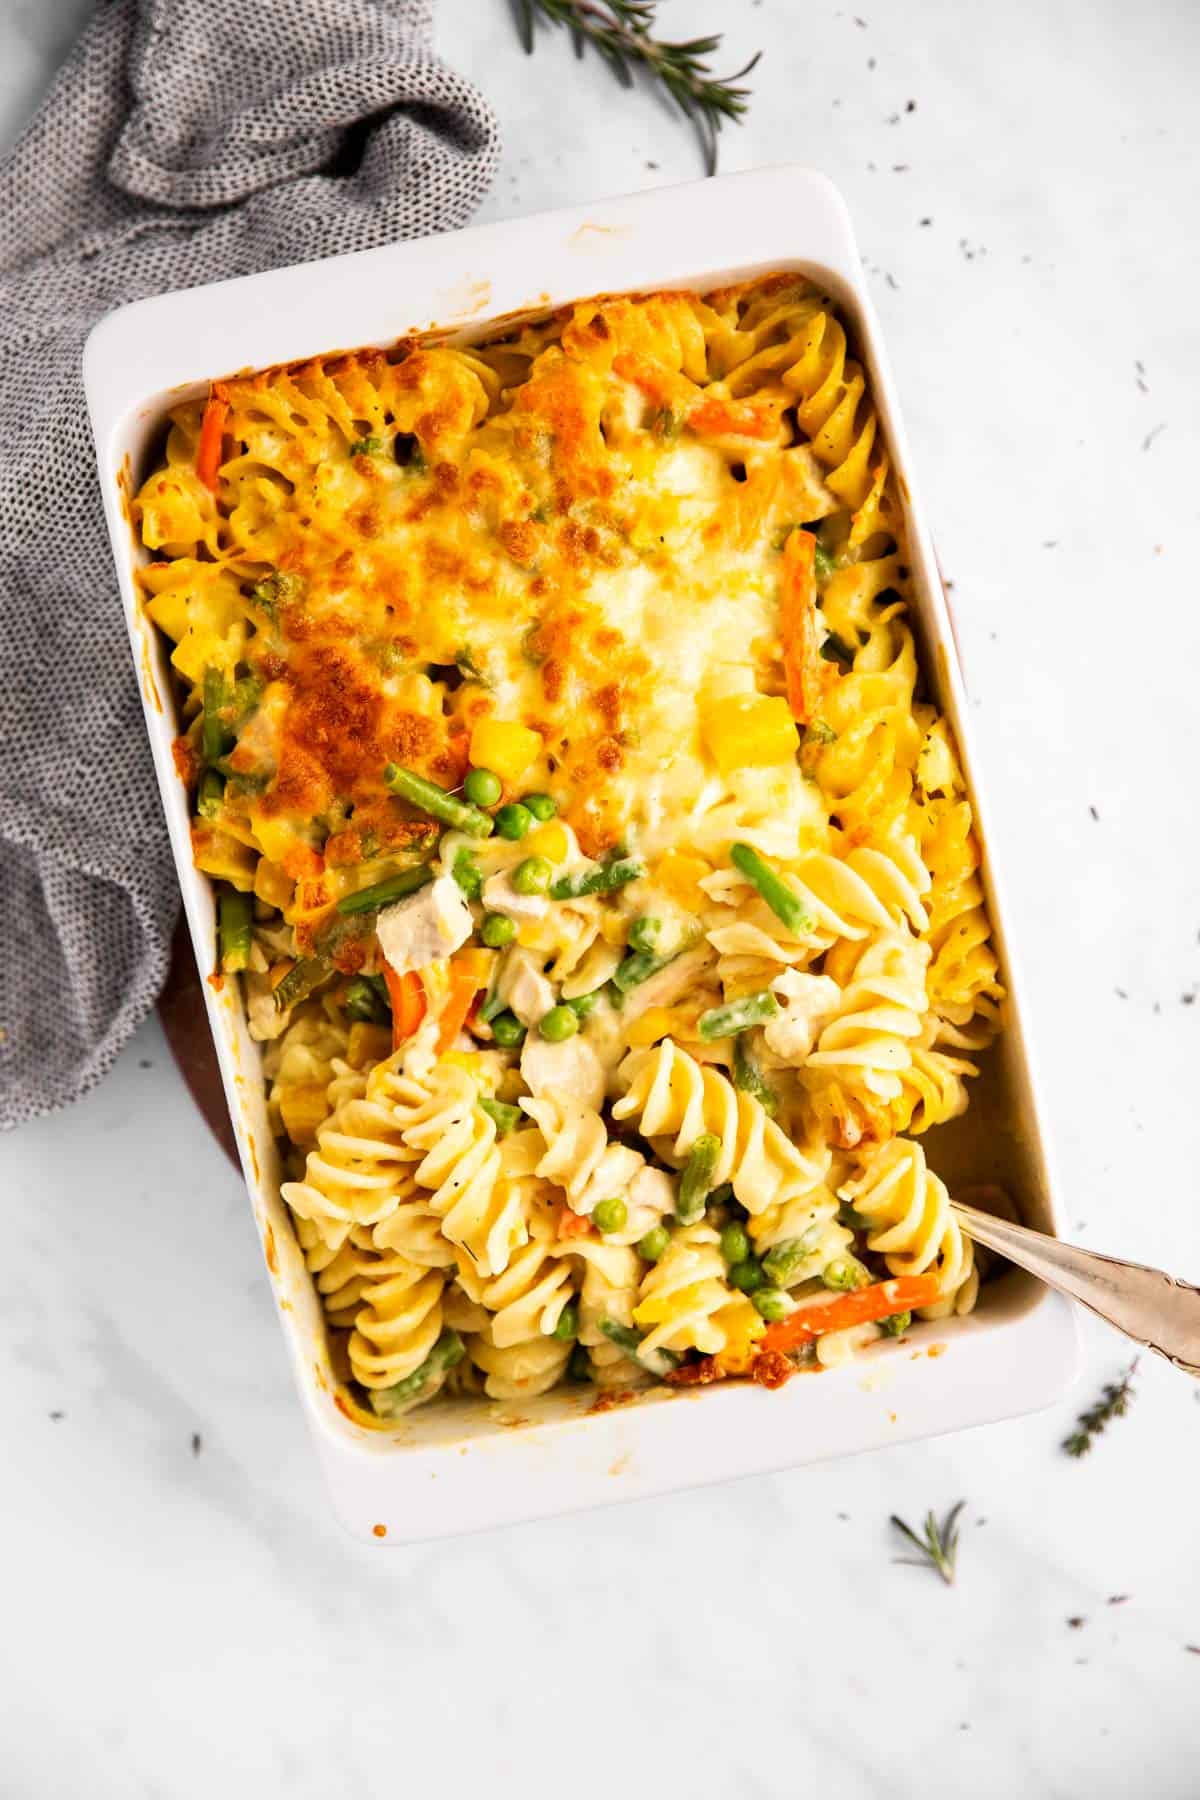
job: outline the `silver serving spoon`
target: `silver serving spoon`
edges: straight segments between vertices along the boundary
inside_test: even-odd
[[[954,1200],[951,1206],[964,1232],[976,1242],[1000,1254],[1056,1290],[1077,1301],[1132,1340],[1164,1357],[1184,1372],[1200,1378],[1200,1289],[1164,1272],[1090,1251]]]

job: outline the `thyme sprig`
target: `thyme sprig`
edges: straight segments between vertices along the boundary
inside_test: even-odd
[[[1099,1400],[1077,1418],[1078,1429],[1065,1439],[1062,1446],[1068,1455],[1077,1458],[1089,1453],[1095,1439],[1106,1427],[1112,1419],[1123,1417],[1127,1411],[1133,1395],[1133,1381],[1141,1359],[1136,1356],[1119,1381],[1107,1383]]]
[[[932,1509],[927,1513],[924,1523],[924,1535],[920,1538],[906,1522],[895,1515],[891,1515],[891,1522],[917,1550],[917,1557],[899,1557],[892,1560],[906,1565],[933,1568],[947,1585],[954,1585],[959,1537],[959,1517],[967,1503],[960,1500],[950,1511],[940,1525]]]
[[[632,87],[634,68],[642,68],[661,85],[698,132],[708,175],[716,171],[718,133],[726,120],[739,121],[749,105],[750,90],[740,84],[759,62],[761,51],[735,73],[723,78],[714,76],[708,59],[721,49],[720,33],[674,42],[655,37],[657,0],[512,0],[518,31],[526,53],[534,53],[536,21],[567,26],[579,57],[589,42],[607,63],[623,86]]]

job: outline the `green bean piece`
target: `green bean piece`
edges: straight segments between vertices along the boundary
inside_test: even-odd
[[[519,841],[527,835],[532,826],[533,816],[523,804],[514,802],[501,807],[495,816],[495,827],[500,836],[510,841]]]
[[[730,1223],[722,1229],[719,1242],[721,1252],[727,1263],[733,1266],[745,1261],[751,1256],[752,1248],[750,1238],[742,1226],[736,1223]]]
[[[745,1039],[739,1035],[735,1040],[733,1072],[734,1086],[757,1100],[768,1114],[773,1116],[778,1108],[777,1096],[766,1081],[746,1046]]]
[[[814,552],[814,562],[816,575],[822,581],[826,580],[835,572],[837,565],[835,558],[818,537],[816,541]]]
[[[553,1007],[540,1020],[538,1028],[542,1038],[551,1043],[563,1042],[574,1036],[579,1030],[579,1019],[570,1007],[561,1004]]]
[[[273,991],[273,1000],[277,1012],[284,1012],[305,998],[325,981],[332,973],[332,962],[327,956],[319,954],[298,960],[280,981]]]
[[[555,816],[558,810],[557,803],[548,793],[531,793],[522,797],[522,803],[537,821],[541,823],[547,822]]]
[[[494,1038],[497,1045],[503,1048],[516,1048],[522,1044],[526,1036],[526,1027],[509,1011],[502,1011],[490,1021]]]
[[[498,1137],[503,1137],[516,1128],[522,1123],[523,1115],[519,1107],[498,1101],[488,1096],[481,1096],[478,1103],[481,1109],[492,1121],[496,1127]]]
[[[787,1316],[794,1308],[794,1302],[784,1291],[776,1287],[765,1286],[756,1290],[751,1297],[752,1303],[761,1316],[769,1322],[776,1322]]]
[[[377,455],[383,452],[384,448],[383,440],[375,436],[367,436],[354,441],[350,444],[348,453],[350,457]]]
[[[784,1287],[797,1269],[805,1262],[811,1253],[802,1238],[790,1238],[777,1243],[763,1257],[763,1269],[769,1281],[777,1287]]]
[[[869,1272],[858,1259],[850,1255],[844,1255],[829,1262],[821,1272],[821,1280],[826,1287],[837,1292],[854,1291],[869,1284],[871,1279]]]
[[[891,1315],[879,1321],[880,1330],[886,1335],[897,1337],[903,1336],[912,1326],[913,1318],[911,1310]]]
[[[607,893],[644,876],[646,872],[645,864],[636,858],[626,858],[560,877],[551,887],[551,897],[557,900],[571,899],[599,893]]]
[[[390,762],[384,770],[383,781],[391,792],[432,817],[471,836],[482,838],[492,834],[494,820],[477,807],[455,797],[439,786],[414,772]]]
[[[249,965],[251,946],[252,894],[235,891],[223,891],[220,896],[218,905],[219,935],[222,971],[232,974],[245,970]]]
[[[764,1285],[765,1279],[761,1265],[755,1257],[750,1256],[733,1266],[729,1272],[729,1281],[743,1293],[751,1294]]]
[[[480,767],[471,769],[466,776],[464,782],[464,795],[469,802],[481,808],[493,807],[500,799],[502,792],[502,783],[500,777],[492,770]]]
[[[386,1418],[393,1416],[464,1359],[465,1347],[459,1334],[447,1326],[442,1331],[425,1360],[411,1375],[389,1388],[372,1390],[369,1401],[378,1416]]]
[[[676,1207],[676,1216],[681,1224],[687,1225],[695,1222],[703,1216],[716,1164],[722,1148],[720,1139],[714,1134],[704,1133],[695,1139],[690,1148],[680,1182]]]
[[[598,1202],[594,1208],[592,1215],[592,1221],[598,1231],[604,1236],[624,1229],[628,1221],[628,1211],[625,1201],[618,1196]]]
[[[580,1343],[576,1343],[571,1353],[567,1366],[567,1376],[569,1380],[579,1383],[589,1383],[592,1378],[592,1372],[590,1358],[587,1348]]]
[[[645,1233],[636,1246],[638,1254],[648,1262],[655,1263],[665,1254],[670,1242],[670,1234],[668,1229],[661,1224],[653,1227]]]
[[[550,1336],[561,1342],[574,1340],[578,1337],[579,1325],[579,1307],[573,1302],[567,1302]]]
[[[527,896],[544,894],[549,887],[553,873],[552,865],[544,856],[528,857],[517,865],[510,878],[514,892]]]
[[[205,762],[215,764],[232,747],[233,737],[220,715],[222,710],[229,702],[228,688],[224,674],[218,667],[210,666],[204,672],[202,693],[203,701],[202,746]]]
[[[460,848],[456,855],[451,872],[453,878],[466,899],[475,900],[480,897],[483,884],[483,875],[472,853],[464,848]]]
[[[776,1017],[781,1009],[774,994],[767,989],[708,1010],[700,1016],[698,1023],[700,1038],[710,1042],[736,1035]]]
[[[507,1010],[507,1004],[498,982],[492,988],[479,1009],[477,1016],[480,1021],[486,1024],[491,1024]]]
[[[684,946],[679,947],[661,955],[650,951],[635,951],[625,957],[614,972],[611,980],[618,993],[622,996],[664,968],[682,954]]]
[[[200,774],[197,792],[197,811],[200,817],[211,820],[219,815],[223,799],[225,783],[224,779],[216,769],[209,767]]]
[[[812,930],[815,922],[804,903],[788,886],[764,858],[748,844],[738,842],[731,847],[730,859],[734,866],[752,885],[775,914],[788,929],[797,935]]]
[[[628,944],[631,951],[653,951],[662,930],[662,920],[646,914],[631,923],[628,932]]]
[[[337,903],[337,912],[343,915],[356,915],[374,912],[419,890],[433,879],[432,871],[427,865],[421,864],[401,870],[394,875],[344,896]]]
[[[636,1359],[641,1343],[641,1335],[631,1326],[626,1326],[606,1316],[599,1319],[599,1327],[606,1337],[631,1357]]]
[[[359,976],[351,980],[345,992],[343,1004],[347,1016],[356,1021],[371,1023],[386,1023],[390,1017],[390,1006],[386,994],[386,985],[380,976]]]

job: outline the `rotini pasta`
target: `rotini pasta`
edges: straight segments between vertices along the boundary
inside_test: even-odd
[[[1004,1003],[972,812],[950,727],[929,699],[909,618],[904,508],[862,365],[833,299],[804,276],[782,274],[700,295],[683,292],[591,299],[471,347],[420,341],[237,376],[172,409],[162,454],[137,495],[146,613],[170,641],[180,700],[176,763],[193,799],[193,858],[216,884],[222,973],[241,982],[288,1176],[282,1186],[353,1400],[385,1422],[437,1394],[529,1399],[562,1382],[686,1382],[842,1359],[890,1323],[972,1305],[979,1275],[916,1135],[959,1115]]]

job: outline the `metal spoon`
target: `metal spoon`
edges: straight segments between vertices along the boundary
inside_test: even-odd
[[[1166,1358],[1185,1373],[1200,1377],[1200,1289],[1162,1271],[1086,1250],[954,1200],[951,1206],[963,1230],[976,1242],[999,1253],[1051,1287],[1077,1301],[1130,1339]]]

